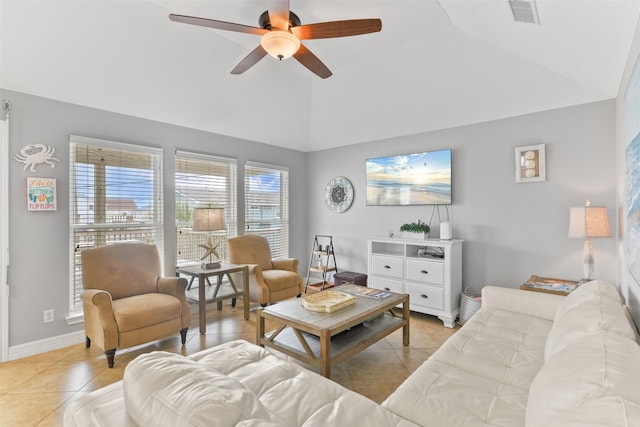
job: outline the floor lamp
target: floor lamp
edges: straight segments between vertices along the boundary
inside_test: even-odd
[[[195,208],[194,211],[193,231],[211,231],[226,230],[226,227],[224,219],[224,208]],[[220,242],[213,244],[212,235],[209,234],[206,244],[200,244],[199,246],[205,249],[205,254],[201,257],[201,261],[208,257],[210,262],[201,264],[203,269],[212,269],[221,267],[220,261],[211,262],[211,256],[214,255],[219,259],[219,255],[217,249],[220,244]]]
[[[588,200],[585,206],[577,207],[570,207],[570,217],[569,232],[568,236],[574,238],[585,238],[583,253],[583,269],[584,279],[589,280],[594,269],[594,261],[592,248],[590,238],[597,237],[611,237],[606,207],[602,206],[592,206]]]

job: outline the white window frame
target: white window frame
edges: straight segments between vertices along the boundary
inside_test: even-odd
[[[197,264],[204,250],[198,244],[204,244],[210,234],[220,244],[217,250],[219,258],[226,261],[228,252],[227,239],[237,236],[238,225],[237,202],[237,159],[178,150],[175,154],[175,181],[176,237],[176,258],[178,266],[187,265],[193,263]],[[193,160],[194,185],[202,185],[202,182],[197,182],[200,175],[205,182],[207,176],[224,176],[213,174],[208,170],[204,170],[198,175],[198,168],[203,168],[207,164],[214,168],[222,166],[227,168],[224,189],[216,188],[218,196],[222,190],[224,194],[224,200],[214,196],[209,198],[196,190],[189,192],[194,196],[179,195],[180,189],[189,184],[185,180],[181,180],[178,162]],[[187,203],[189,208],[202,207],[223,207],[225,211],[225,221],[226,231],[200,232],[191,230],[192,224],[189,219],[180,221],[178,210],[182,208],[182,203]]]
[[[81,232],[95,232],[93,247],[109,243],[110,235],[118,240],[131,234],[138,234],[144,230],[152,237],[149,243],[155,243],[160,254],[161,263],[164,263],[164,236],[163,215],[164,211],[163,182],[163,149],[74,135],[70,135],[69,201],[70,205],[69,224],[70,224],[69,253],[70,270],[69,277],[69,315],[66,320],[70,324],[78,323],[83,320],[82,309],[82,303],[78,300],[82,289],[81,274],[78,248],[80,244],[75,238]],[[121,151],[127,153],[137,153],[150,156],[153,172],[153,190],[151,214],[152,218],[143,222],[134,222],[108,223],[106,217],[102,222],[85,224],[74,221],[77,211],[76,187],[77,183],[75,165],[79,163],[74,148],[79,145],[85,145],[99,149]],[[106,184],[105,186],[105,204],[106,202]]]
[[[271,248],[273,258],[288,258],[289,256],[289,179],[289,168],[284,166],[256,162],[250,161],[246,161],[244,167],[245,217],[245,234],[256,234],[265,236],[269,241]],[[258,169],[262,169],[266,172],[280,174],[280,190],[278,196],[273,196],[265,195],[265,202],[264,206],[271,207],[268,211],[275,212],[276,218],[255,218],[252,213],[256,207],[261,205],[251,201],[251,197],[257,197],[256,193],[251,191],[252,183],[249,181],[256,175],[247,173],[250,168]]]

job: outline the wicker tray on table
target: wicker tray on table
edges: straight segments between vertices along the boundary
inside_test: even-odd
[[[319,312],[328,312],[326,313],[334,312],[350,305],[355,304],[356,300],[354,296],[343,292],[331,291],[324,291],[302,298],[301,305],[308,310]]]

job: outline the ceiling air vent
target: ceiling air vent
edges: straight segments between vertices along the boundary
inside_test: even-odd
[[[515,20],[519,22],[537,24],[539,25],[539,19],[537,10],[536,5],[534,0],[508,0]]]

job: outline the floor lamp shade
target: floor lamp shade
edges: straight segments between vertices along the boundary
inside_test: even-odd
[[[194,218],[192,230],[197,231],[207,231],[222,230],[226,229],[224,218],[224,208],[194,208]]]
[[[570,208],[570,220],[568,236],[574,238],[585,238],[585,242],[583,250],[583,269],[584,279],[590,280],[594,267],[594,261],[590,238],[595,237],[611,237],[611,233],[609,225],[607,211],[606,207],[600,206],[591,206],[589,202],[584,206]]]

